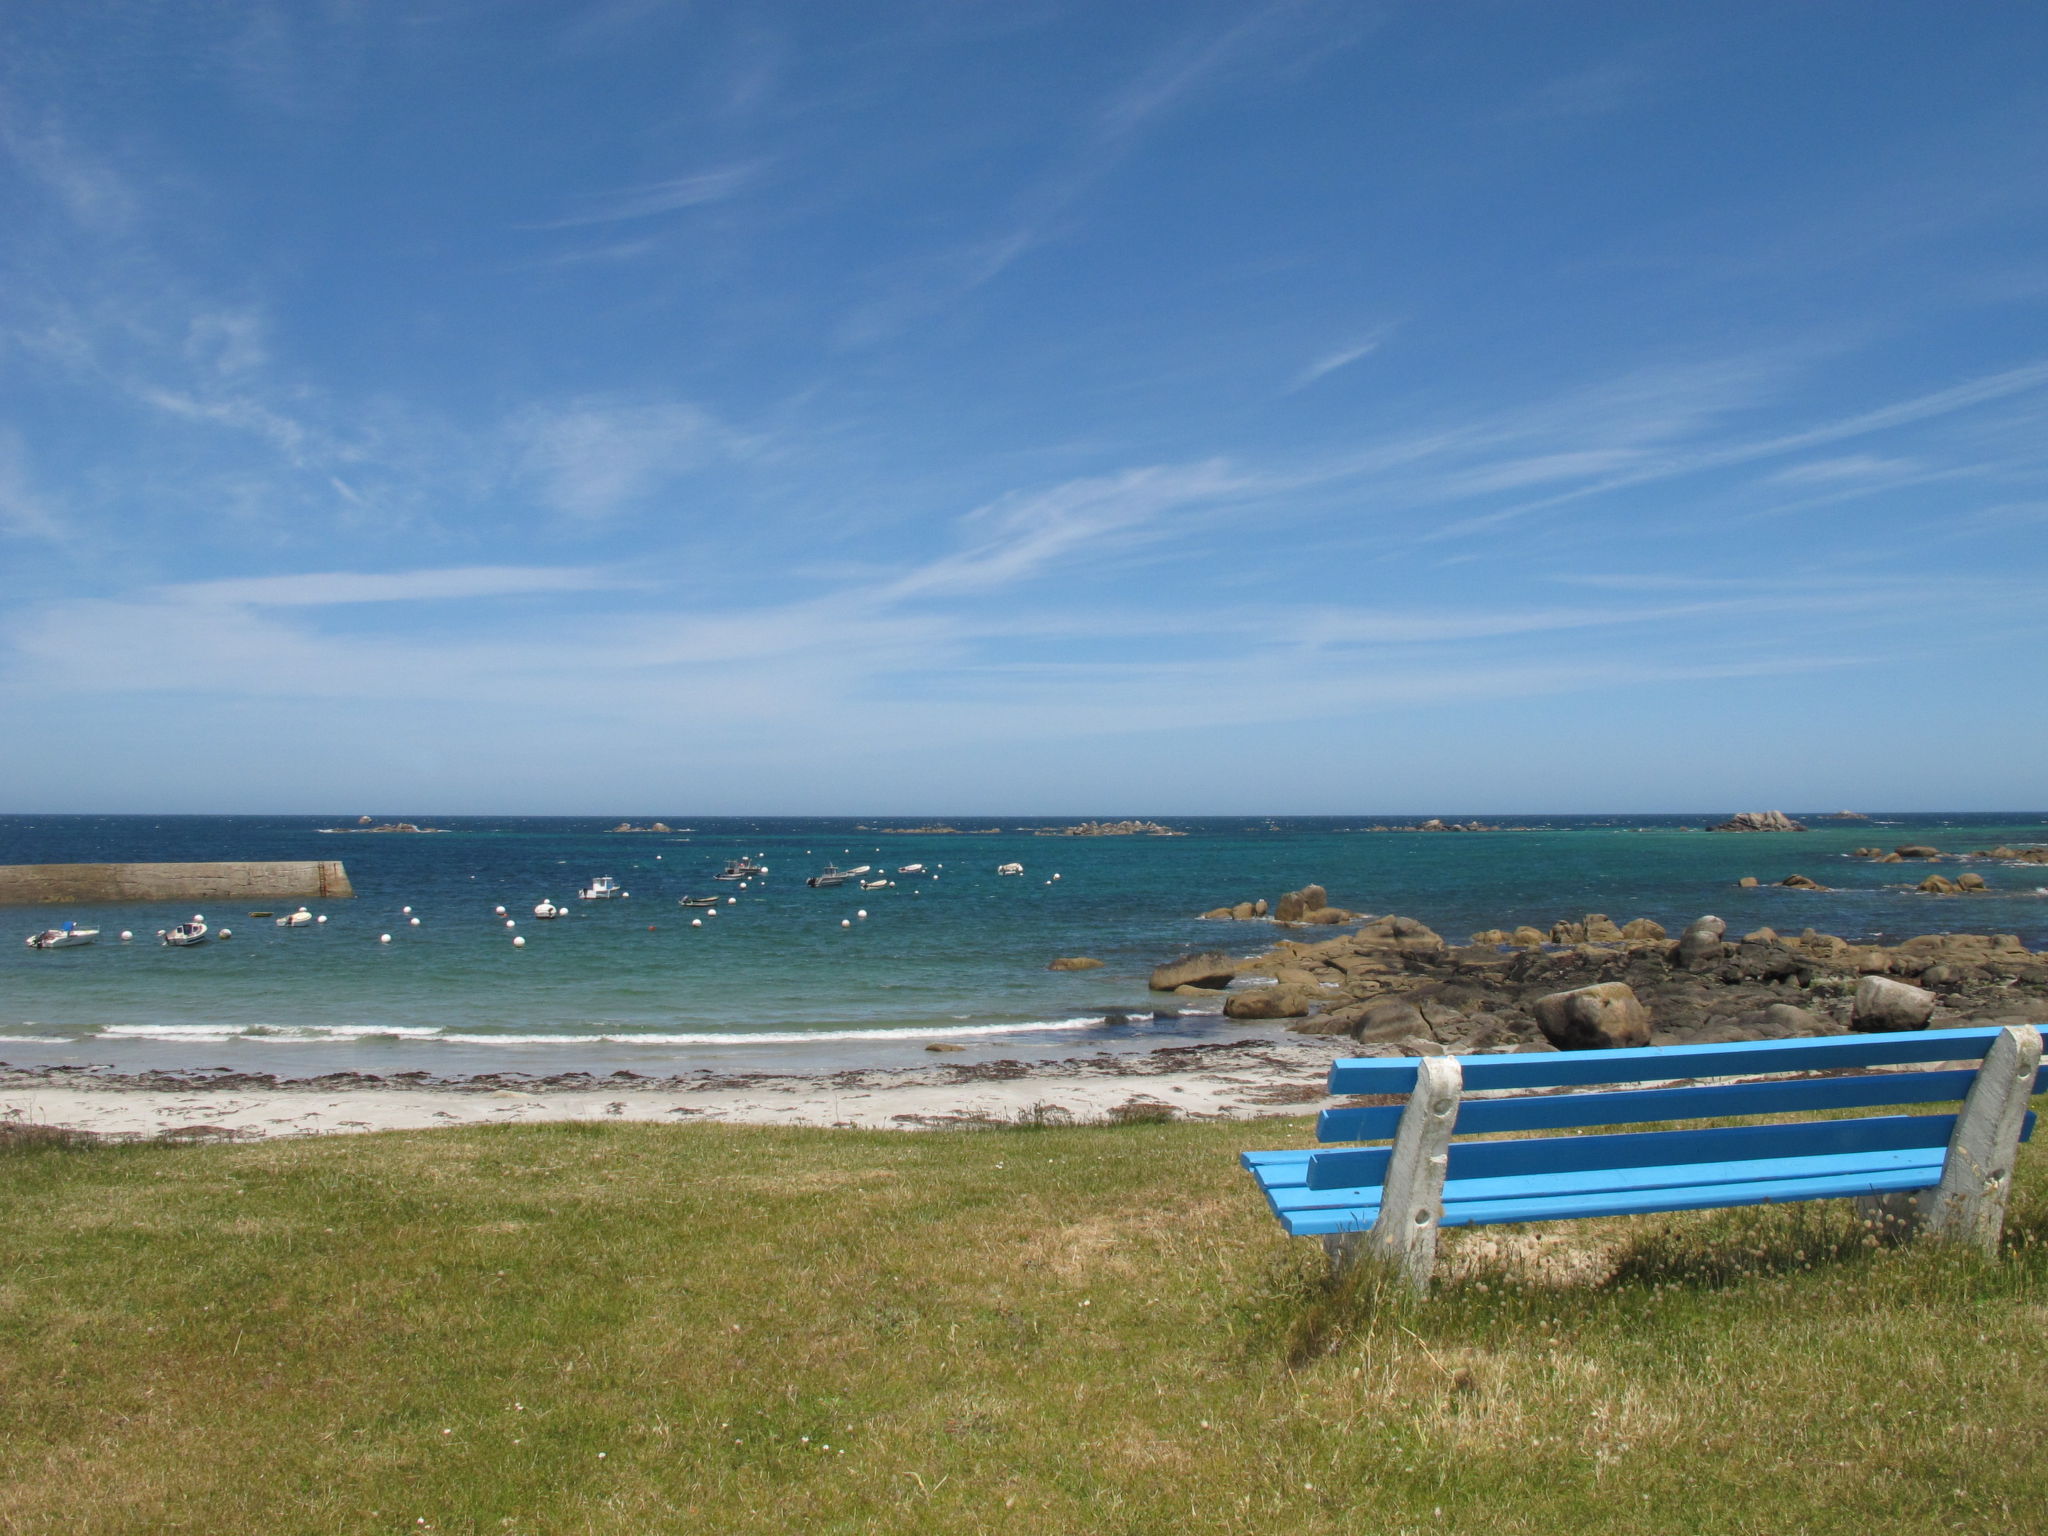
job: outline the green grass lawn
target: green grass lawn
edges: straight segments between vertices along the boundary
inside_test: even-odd
[[[1240,1148],[1304,1143],[1310,1125],[1300,1120],[908,1134],[620,1125],[496,1127],[233,1146],[6,1146],[0,1170],[0,1532],[1204,1532],[1343,1533],[2038,1531],[2048,1519],[2048,1155],[2028,1149],[2001,1262],[1941,1250],[1875,1248],[1844,1204],[1452,1234],[1436,1296],[1327,1288],[1320,1248],[1282,1235],[1233,1158]]]

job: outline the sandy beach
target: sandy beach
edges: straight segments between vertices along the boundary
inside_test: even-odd
[[[128,1073],[96,1068],[52,1067],[0,1069],[0,1120],[126,1138],[249,1140],[478,1124],[576,1120],[691,1121],[911,1130],[1041,1119],[1086,1122],[1128,1117],[1222,1119],[1315,1111],[1333,1102],[1322,1090],[1329,1063],[1350,1040],[1264,1038],[1036,1062],[1004,1059],[913,1068],[799,1072],[702,1072],[673,1077],[497,1074],[442,1079],[421,1072],[383,1078],[345,1072],[301,1080],[228,1070]]]

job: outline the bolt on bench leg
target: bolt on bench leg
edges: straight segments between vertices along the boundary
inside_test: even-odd
[[[1462,1070],[1455,1057],[1428,1057],[1419,1061],[1417,1082],[1394,1138],[1379,1214],[1371,1232],[1339,1234],[1324,1241],[1340,1275],[1364,1256],[1389,1264],[1417,1291],[1426,1291],[1433,1273],[1450,1143],[1462,1094]]]

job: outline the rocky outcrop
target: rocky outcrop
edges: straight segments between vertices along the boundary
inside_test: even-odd
[[[1931,859],[1939,857],[1940,850],[1930,845],[1909,845],[1897,846],[1893,851],[1902,859]]]
[[[1530,1012],[1546,1038],[1560,1050],[1626,1048],[1649,1045],[1651,1037],[1649,1015],[1630,986],[1620,981],[1597,984],[1542,996],[1530,1003]]]
[[[1223,1008],[1226,1017],[1244,1020],[1265,1020],[1306,1016],[1316,1003],[1326,999],[1316,989],[1292,985],[1273,985],[1230,992]]]
[[[1706,963],[1719,960],[1726,950],[1723,939],[1726,929],[1725,921],[1713,916],[1702,916],[1687,926],[1678,940],[1678,962],[1687,969],[1696,969]]]
[[[1104,962],[1096,958],[1076,956],[1054,958],[1046,968],[1051,971],[1064,972],[1091,970],[1104,967]]]
[[[1805,825],[1776,810],[1761,812],[1742,812],[1708,829],[1717,832],[1802,832],[1808,830]]]
[[[1862,978],[1855,992],[1851,1015],[1853,1027],[1859,1031],[1880,1032],[1916,1030],[1926,1027],[1939,1001],[1934,992],[1881,976],[1867,975]]]
[[[1153,991],[1171,992],[1182,986],[1193,986],[1208,989],[1223,988],[1237,975],[1240,963],[1219,952],[1207,952],[1183,957],[1155,968],[1149,980],[1149,986]]]
[[[1791,874],[1777,882],[1781,887],[1815,891],[1824,891],[1830,889],[1819,882],[1801,874]]]
[[[1349,1036],[1366,1055],[1537,1049],[1636,1040],[1647,1027],[1649,1044],[1753,1040],[1891,1027],[1945,1027],[1976,1022],[2048,1022],[2048,954],[2031,952],[2013,935],[1929,934],[1894,944],[1861,943],[1810,929],[1797,933],[1758,926],[1736,938],[1718,917],[1695,919],[1675,942],[1645,919],[1619,926],[1617,939],[1552,944],[1535,928],[1481,930],[1470,943],[1452,945],[1419,920],[1396,915],[1326,936],[1297,930],[1264,954],[1234,960],[1220,954],[1188,957],[1157,973],[1167,990],[1220,999],[1230,1018],[1283,1020],[1302,1033]],[[1542,1001],[1612,985],[1623,987],[1641,1011],[1640,1021],[1613,991],[1593,993],[1608,1004]],[[1595,913],[1560,926],[1604,934],[1612,925]],[[1872,979],[1902,986],[1901,994],[1863,986]],[[1898,997],[1935,999],[1901,1009]]]
[[[1270,910],[1268,902],[1262,897],[1254,901],[1240,902],[1232,906],[1215,908],[1201,914],[1204,920],[1225,920],[1250,921],[1265,918]]]

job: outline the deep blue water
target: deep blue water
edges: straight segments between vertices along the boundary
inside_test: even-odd
[[[1187,837],[1048,838],[1018,828],[1077,818],[948,818],[955,826],[1002,826],[997,836],[883,836],[850,820],[696,819],[665,815],[674,835],[616,835],[592,818],[410,818],[453,830],[433,836],[320,834],[352,817],[0,817],[0,863],[342,858],[358,898],[315,904],[329,922],[293,932],[245,915],[251,903],[204,914],[235,937],[188,951],[164,949],[154,932],[191,913],[166,907],[10,908],[15,933],[0,948],[0,1058],[163,1065],[257,1064],[315,1070],[472,1070],[492,1060],[606,1062],[648,1069],[869,1059],[938,1038],[1029,1052],[1202,1034],[1203,1022],[1106,1030],[1090,1021],[1109,1008],[1151,1008],[1144,978],[1157,961],[1196,947],[1263,948],[1274,929],[1195,921],[1202,909],[1321,881],[1339,905],[1418,916],[1449,937],[1597,911],[1677,925],[1712,910],[1740,931],[1760,925],[1887,939],[1947,928],[2019,933],[2030,946],[2048,942],[2048,868],[1980,863],[1993,895],[1939,900],[1909,890],[1926,869],[1850,860],[1853,847],[1921,840],[1951,851],[2048,841],[2048,816],[1917,813],[1813,824],[1808,834],[1709,835],[1696,830],[1720,816],[1485,818],[1536,829],[1474,834],[1370,833],[1381,817],[1175,820]],[[879,891],[807,889],[802,880],[830,860],[887,870],[920,860],[939,873]],[[38,954],[20,939],[62,917],[104,930],[96,946]],[[759,855],[771,874],[744,891],[708,878],[737,853]],[[1837,888],[1826,893],[1734,888],[1745,873],[1770,881],[1795,871]],[[694,929],[676,897],[713,891],[739,900]],[[582,904],[573,893],[598,874],[618,876],[629,900]],[[1099,972],[1048,973],[1050,958],[1081,953],[1108,962]],[[534,921],[530,909],[545,896],[573,909],[562,921]],[[1024,878],[995,875],[1009,859],[1026,865]]]

